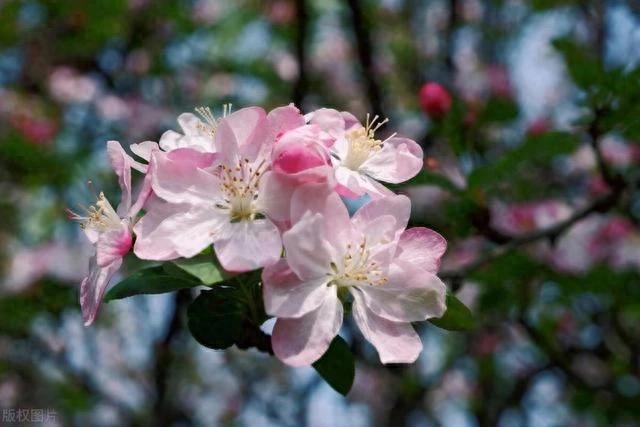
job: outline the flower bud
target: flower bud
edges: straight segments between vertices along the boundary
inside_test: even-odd
[[[433,82],[430,82],[423,85],[420,91],[419,96],[420,104],[426,114],[432,118],[437,119],[441,118],[450,110],[452,103],[452,98],[448,91],[441,85]]]
[[[325,181],[328,173],[332,170],[330,157],[327,148],[333,141],[316,125],[306,125],[284,133],[274,147],[272,156],[273,162],[273,169],[277,175],[285,176],[299,183]]]

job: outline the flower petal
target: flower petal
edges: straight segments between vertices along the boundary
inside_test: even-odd
[[[315,125],[306,125],[285,133],[275,145],[272,153],[273,169],[278,174],[287,176],[299,183],[312,182],[321,182],[326,181],[333,171],[329,152],[326,147],[332,143],[331,139]]]
[[[118,214],[122,219],[128,212],[131,205],[131,165],[133,161],[129,155],[128,156],[118,141],[107,141],[107,153],[112,167],[118,177],[119,184],[122,191],[121,201],[117,209]]]
[[[292,270],[303,280],[311,280],[326,276],[331,271],[332,253],[329,243],[326,238],[327,235],[323,216],[319,213],[313,214],[309,212],[289,230],[284,233],[282,237],[286,253],[287,259]]]
[[[158,260],[168,260],[180,257],[189,258],[197,254],[213,243],[213,236],[227,220],[226,215],[217,214],[215,210],[211,209],[190,208],[189,205],[178,205],[163,203],[152,203],[147,213],[137,223],[134,228],[137,237],[134,249],[134,253],[141,259]]]
[[[227,222],[220,228],[220,232],[213,236],[214,240],[214,249],[219,261],[225,270],[240,272],[254,270],[274,263],[280,258],[282,251],[282,243],[279,230],[273,222],[268,219],[257,219],[253,220],[245,220],[235,223]]]
[[[392,363],[414,363],[422,350],[422,342],[410,323],[403,323],[393,322],[378,316],[365,305],[362,299],[362,295],[356,288],[352,293],[354,297],[354,302],[352,308],[353,315],[357,325],[367,340],[375,347],[378,352],[381,362],[385,364]]]
[[[145,141],[135,144],[131,144],[129,147],[132,152],[137,156],[148,162],[150,161],[153,151],[158,150],[159,146],[157,142],[153,141]],[[146,171],[135,168],[144,174]]]
[[[103,268],[126,255],[132,247],[132,235],[129,229],[128,221],[124,221],[122,228],[118,229],[109,230],[100,234],[96,246],[96,255],[97,265]]]
[[[172,203],[211,204],[219,193],[219,180],[210,173],[200,169],[213,163],[215,155],[208,153],[202,153],[189,149],[179,149],[167,154],[159,151],[153,154],[150,169],[152,180],[152,188],[156,195]]]
[[[267,114],[267,120],[271,129],[271,131],[275,139],[277,139],[283,134],[288,131],[296,128],[305,125],[305,121],[298,108],[292,103],[289,105],[275,108]]]
[[[326,292],[330,291],[327,285],[329,278],[325,277],[304,282],[292,271],[285,259],[281,259],[276,263],[265,268],[262,274],[264,303],[267,314],[281,318],[298,318],[318,308],[324,301]]]
[[[290,206],[292,196],[296,187],[294,183],[284,177],[279,176],[271,171],[267,171],[262,177],[259,184],[258,199],[255,204],[270,218],[275,221],[288,221],[290,218]]]
[[[343,115],[337,110],[325,108],[321,108],[307,115],[310,124],[314,124],[317,125],[335,139],[339,139],[343,138],[345,130],[345,120]]]
[[[422,149],[415,141],[405,138],[399,138],[395,137],[385,142],[381,150],[370,157],[361,165],[360,170],[377,180],[392,183],[401,183],[413,177],[420,171],[423,166],[423,153]]]
[[[121,258],[108,265],[103,268],[99,267],[96,263],[96,258],[92,257],[90,264],[90,271],[88,276],[82,281],[80,289],[80,301],[81,309],[85,326],[89,326],[94,322],[100,307],[104,293],[111,279],[121,266],[122,262]]]
[[[207,127],[197,116],[191,113],[183,113],[178,118],[178,122],[184,133],[184,135],[172,130],[165,131],[159,141],[159,145],[162,150],[169,152],[181,148],[190,148],[197,151],[210,153],[215,152],[213,139],[212,136],[202,129]]]
[[[446,285],[436,276],[426,272],[418,267],[408,264],[399,265],[396,263],[389,268],[387,284],[374,286],[368,285],[360,286],[362,300],[367,306],[372,311],[377,315],[391,321],[398,322],[408,322],[423,321],[428,319],[441,317],[446,309],[445,301],[446,293]]]
[[[394,195],[387,197],[373,200],[366,204],[355,212],[352,219],[353,225],[359,230],[366,235],[374,232],[379,240],[394,241],[398,239],[405,229],[408,223],[411,211],[411,203],[409,198],[403,195]],[[377,219],[384,216],[392,216],[396,221],[390,221],[381,222]],[[373,227],[374,224],[383,225],[387,227]]]
[[[370,195],[374,199],[390,196],[396,194],[384,186],[365,174],[352,170],[342,166],[337,166],[335,169],[335,178],[338,183],[352,192],[352,195],[344,194],[346,197],[360,196],[366,193]]]
[[[325,353],[333,339],[337,334],[342,324],[343,318],[343,310],[341,302],[337,297],[336,287],[331,287],[329,292],[325,292],[325,299],[320,307],[299,318],[291,319],[279,318],[276,322],[272,336],[272,344],[275,355],[286,364],[293,366],[300,366],[309,365],[315,362]]]
[[[240,157],[247,157],[250,161],[254,161],[263,148],[264,143],[268,141],[271,137],[265,111],[258,107],[248,107],[237,111],[223,118],[218,124],[214,140],[214,144],[227,164],[236,164]]]
[[[438,233],[430,229],[423,227],[414,227],[404,231],[400,237],[398,245],[398,259],[417,266],[433,274],[437,273],[440,266],[441,258],[446,250],[447,246],[446,240]]]
[[[140,187],[137,198],[135,202],[131,207],[128,213],[128,218],[135,220],[136,216],[145,205],[150,196],[153,194],[152,189],[152,181],[151,174],[146,174]]]

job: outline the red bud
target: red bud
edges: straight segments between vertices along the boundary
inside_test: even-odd
[[[423,85],[420,91],[419,98],[421,106],[427,115],[435,119],[441,118],[450,110],[452,103],[452,98],[448,91],[441,85],[433,82],[430,82]]]

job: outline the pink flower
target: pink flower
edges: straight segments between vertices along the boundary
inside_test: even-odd
[[[328,109],[319,109],[307,116],[312,124],[316,124],[334,138],[336,142],[331,148],[336,181],[342,186],[357,196],[367,193],[373,198],[394,194],[378,182],[401,183],[415,176],[421,169],[423,165],[423,151],[416,142],[406,138],[401,138],[394,135],[384,140],[375,139],[375,132],[385,121],[378,122],[377,116],[369,121],[369,117],[363,127],[354,116],[349,113]],[[349,196],[348,192],[342,194]]]
[[[571,214],[572,210],[566,203],[556,200],[552,200],[534,201],[507,205],[503,203],[492,203],[490,207],[491,211],[491,225],[500,232],[510,235],[516,235],[550,227],[558,223],[567,219]]]
[[[274,263],[280,258],[282,246],[279,230],[269,216],[272,204],[278,204],[278,195],[271,189],[270,154],[274,139],[264,110],[254,107],[240,110],[219,121],[213,143],[217,153],[205,153],[188,148],[176,149],[168,153],[157,150],[152,153],[149,173],[153,190],[157,198],[148,203],[147,213],[134,227],[137,238],[134,250],[137,256],[144,259],[163,260],[192,257],[213,243],[217,257],[224,268],[231,271],[247,271]]]
[[[440,235],[426,228],[405,229],[410,215],[410,202],[407,197],[399,195],[374,200],[358,210],[351,219],[338,194],[320,190],[318,185],[308,184],[297,189],[291,201],[291,217],[296,224],[282,236],[287,257],[264,269],[262,277],[266,312],[278,318],[273,331],[272,342],[275,355],[286,363],[294,366],[310,364],[320,358],[340,329],[343,319],[342,300],[350,294],[353,299],[353,316],[364,336],[375,346],[383,363],[407,363],[415,361],[422,348],[422,342],[410,323],[440,316],[445,312],[445,284],[435,275],[447,244]]]
[[[89,274],[81,283],[80,296],[80,302],[85,326],[92,324],[96,317],[105,291],[111,279],[121,266],[124,255],[129,252],[133,242],[132,233],[132,227],[136,217],[150,193],[150,182],[145,181],[135,204],[132,204],[131,191],[131,171],[133,160],[124,151],[119,143],[115,141],[108,141],[107,150],[111,164],[118,177],[122,193],[121,201],[116,211],[102,193],[99,194],[96,204],[88,209],[84,216],[70,212],[70,218],[79,221],[85,234],[95,247],[95,254],[90,261]]]
[[[130,147],[133,153],[145,160],[149,161],[154,150],[160,149],[167,152],[181,148],[190,148],[201,152],[212,153],[216,151],[214,144],[214,137],[220,120],[230,114],[231,108],[230,104],[223,105],[223,114],[221,118],[216,118],[208,107],[201,107],[196,109],[201,118],[191,113],[182,113],[177,120],[184,134],[171,130],[164,132],[157,143],[153,141],[145,141],[138,144],[132,144]]]

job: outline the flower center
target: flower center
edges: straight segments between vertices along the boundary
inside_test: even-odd
[[[223,199],[216,203],[217,208],[228,211],[232,222],[247,220],[251,220],[262,217],[256,202],[258,198],[260,179],[269,165],[263,160],[256,165],[245,158],[240,160],[235,167],[230,167],[226,165],[218,165],[218,175],[221,179],[221,188],[223,195]]]
[[[357,245],[348,244],[346,253],[343,257],[341,267],[332,262],[331,267],[333,271],[331,283],[339,287],[345,287],[363,285],[380,286],[388,282],[388,278],[384,274],[382,268],[374,261],[370,259],[370,251],[367,247],[365,238]]]
[[[378,122],[379,117],[377,115],[370,120],[369,114],[367,114],[365,126],[351,130],[346,133],[346,138],[348,145],[347,156],[343,159],[342,164],[346,167],[352,170],[357,171],[364,162],[369,158],[371,154],[380,151],[384,143],[395,134],[383,141],[375,138],[375,132],[389,120],[387,119]]]
[[[102,192],[100,192],[97,199],[96,203],[88,208],[83,208],[85,215],[78,214],[68,209],[69,218],[79,222],[81,229],[92,228],[100,232],[104,232],[113,229],[118,229],[121,225],[121,219],[111,205]]]
[[[198,107],[194,109],[201,117],[204,123],[198,123],[197,127],[202,133],[207,134],[210,138],[214,138],[218,127],[221,120],[227,116],[231,113],[232,104],[223,104],[223,112],[222,117],[216,118],[209,107]]]

